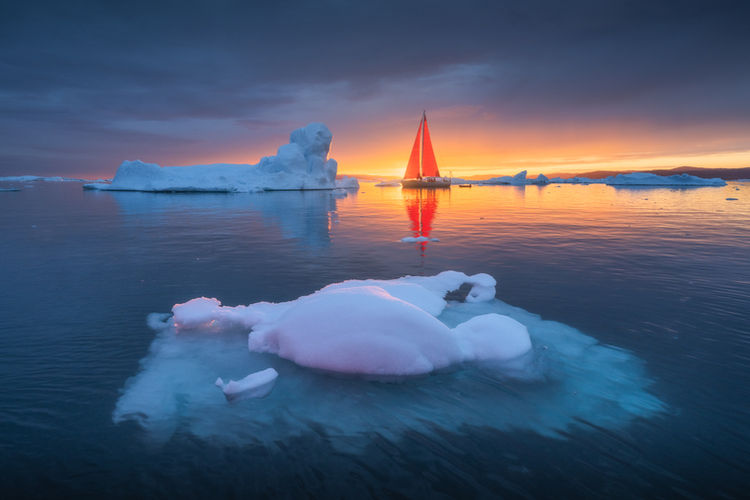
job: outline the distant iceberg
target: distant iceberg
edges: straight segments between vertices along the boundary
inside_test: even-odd
[[[23,175],[19,176],[10,176],[0,177],[0,182],[32,182],[36,181],[49,182],[91,182],[91,179],[70,178],[57,176],[49,177],[40,176],[32,175]]]
[[[323,123],[312,123],[291,133],[289,143],[278,148],[277,155],[262,158],[258,164],[222,164],[162,167],[156,164],[139,161],[126,161],[121,164],[111,183],[95,183],[83,185],[84,189],[130,191],[177,192],[250,192],[268,190],[301,190],[334,189],[338,187],[336,181],[337,161],[328,158],[332,134]],[[354,189],[356,179],[344,181],[341,187]]]
[[[581,184],[604,184],[614,186],[632,186],[636,187],[659,186],[683,186],[687,187],[694,186],[725,186],[726,182],[719,178],[706,179],[687,174],[680,174],[668,176],[663,176],[651,173],[643,172],[635,172],[631,173],[621,174],[598,179],[594,179],[583,177],[562,178],[556,177],[549,180],[550,183]]]
[[[520,172],[514,176],[506,176],[496,177],[481,181],[481,184],[492,185],[498,184],[515,185],[526,185],[532,182],[526,179],[527,171],[525,170]]]
[[[686,174],[680,174],[668,176],[662,176],[650,173],[640,172],[625,174],[619,174],[615,176],[611,176],[604,179],[605,184],[617,186],[725,186],[726,182],[719,178],[706,179]]]

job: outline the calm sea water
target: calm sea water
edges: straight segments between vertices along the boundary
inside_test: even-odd
[[[4,496],[262,495],[455,497],[478,496],[672,497],[745,496],[750,478],[750,184],[732,183],[722,188],[678,189],[616,189],[608,186],[478,187],[428,193],[363,185],[358,193],[345,196],[325,192],[241,194],[84,193],[77,183],[34,183],[0,195],[0,492]],[[168,312],[173,304],[200,296],[217,297],[228,305],[290,300],[342,279],[429,275],[448,269],[491,273],[498,281],[497,297],[506,303],[574,328],[618,352],[649,381],[647,392],[663,404],[659,411],[617,423],[596,424],[597,415],[569,410],[586,402],[563,403],[553,386],[492,380],[477,382],[483,375],[460,371],[402,384],[334,380],[319,374],[308,380],[318,391],[280,399],[292,415],[296,402],[314,400],[321,410],[341,399],[362,424],[353,432],[341,432],[336,420],[352,421],[352,414],[334,414],[326,421],[296,417],[295,426],[264,429],[255,422],[256,441],[238,438],[230,422],[221,439],[198,431],[210,424],[211,414],[185,417],[159,436],[133,420],[113,423],[114,407],[134,376],[151,367],[148,354],[156,335],[145,323],[149,312]],[[501,426],[491,417],[463,418],[454,408],[479,397],[501,402],[508,423],[573,414],[572,420],[547,432],[517,423]],[[436,400],[421,420],[395,401],[410,390]],[[400,238],[424,234],[441,240],[424,244],[400,243]],[[587,378],[621,376],[588,371]],[[596,394],[603,402],[617,394]]]

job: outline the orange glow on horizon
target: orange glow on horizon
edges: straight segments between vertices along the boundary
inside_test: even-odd
[[[616,121],[608,123],[600,121],[585,125],[550,120],[550,123],[511,123],[501,117],[477,114],[471,109],[447,109],[428,113],[433,147],[441,174],[462,177],[493,174],[506,175],[528,170],[529,175],[582,172],[596,170],[640,170],[686,166],[714,168],[750,167],[750,131],[742,124],[707,125],[687,124],[679,127]],[[333,119],[327,121],[334,136],[330,157],[337,159],[339,174],[370,175],[401,178],[404,174],[419,117],[401,117],[395,120],[350,123]],[[280,136],[277,142],[249,147],[245,144],[227,151],[207,151],[203,154],[150,160],[165,165],[228,163],[257,163],[262,157],[275,154],[277,149],[289,136]],[[103,176],[113,176],[114,171]]]

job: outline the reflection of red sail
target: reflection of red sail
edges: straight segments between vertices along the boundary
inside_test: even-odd
[[[420,189],[412,191],[402,191],[407,195],[405,201],[406,210],[411,223],[411,230],[414,237],[418,237],[423,236],[429,238],[433,227],[433,222],[437,209],[438,203],[436,191],[431,189]],[[423,252],[428,242],[420,242],[419,246]]]
[[[427,124],[426,118],[424,118],[424,138],[423,143],[422,176],[425,177],[439,177],[440,175],[433,149]]]

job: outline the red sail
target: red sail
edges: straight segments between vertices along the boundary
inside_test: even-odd
[[[431,142],[426,120],[425,118],[424,123],[424,134],[423,153],[422,176],[427,177],[440,177],[440,175],[434,153]]]
[[[420,141],[421,137],[422,121],[420,120],[418,131],[414,143],[409,160],[404,177],[404,179],[415,179],[420,177]]]

